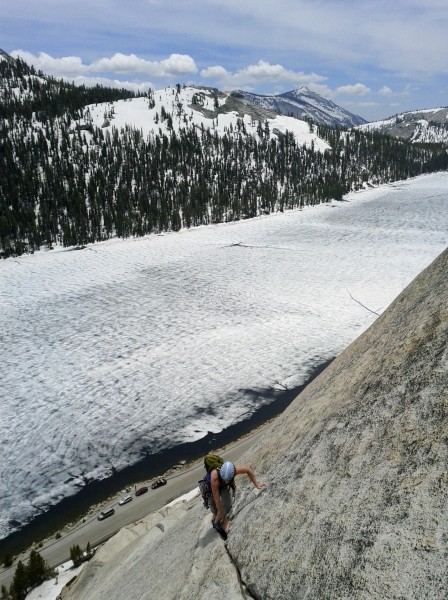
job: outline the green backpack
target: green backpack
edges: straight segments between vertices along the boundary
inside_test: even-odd
[[[216,468],[220,467],[223,465],[224,461],[219,455],[212,454],[208,454],[204,459],[204,466],[206,470],[207,473],[209,473]]]
[[[208,454],[204,459],[204,466],[206,470],[206,474],[204,478],[198,482],[198,486],[203,500],[204,507],[208,509],[210,506],[212,495],[210,480],[210,473],[215,469],[221,466],[225,462],[220,456],[213,454]]]

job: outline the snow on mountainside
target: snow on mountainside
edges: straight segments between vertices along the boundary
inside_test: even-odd
[[[56,245],[79,246],[117,236],[143,235],[247,218],[342,198],[348,191],[359,189],[368,182],[375,185],[447,167],[448,155],[443,147],[421,148],[385,136],[381,145],[377,144],[376,137],[358,132],[350,133],[271,111],[240,96],[205,87],[177,85],[139,95],[124,89],[78,86],[47,76],[18,60],[11,64],[3,59],[0,63],[3,152],[7,160],[0,161],[3,198],[15,201],[2,203],[3,216],[0,240],[0,257],[6,258]],[[333,118],[338,109],[332,104]]]
[[[311,91],[305,85],[301,88],[278,95],[261,95],[239,90],[233,93],[236,97],[243,98],[257,106],[282,114],[293,116],[300,119],[311,119],[317,123],[334,127],[350,127],[365,123],[364,119],[345,110],[334,103]]]
[[[177,132],[192,125],[200,129],[210,129],[212,134],[222,135],[233,133],[236,137],[242,133],[261,137],[268,131],[271,138],[290,131],[298,143],[310,147],[314,145],[315,150],[323,152],[331,146],[316,135],[314,127],[305,122],[292,117],[277,115],[265,110],[258,110],[246,103],[237,101],[231,94],[219,92],[215,89],[189,86],[184,87],[176,86],[153,91],[148,97],[123,100],[108,103],[86,106],[79,125],[86,127],[90,125],[107,129],[115,128],[119,130],[129,125],[142,131],[143,135],[169,136],[171,131]]]
[[[0,48],[0,61],[3,60],[7,60],[7,61],[12,63],[15,62],[15,59],[10,55],[6,52]]]
[[[439,143],[448,144],[448,107],[411,111],[395,115],[388,119],[360,125],[358,128],[364,131],[378,131],[389,135],[393,137],[404,139],[416,143]]]

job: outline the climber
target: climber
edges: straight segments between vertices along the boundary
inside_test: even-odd
[[[220,466],[214,468],[206,475],[209,480],[211,489],[210,508],[213,514],[213,525],[225,539],[231,523],[227,516],[231,509],[232,505],[231,490],[235,493],[235,484],[234,480],[235,476],[243,474],[247,475],[257,490],[265,487],[264,483],[258,483],[254,473],[251,467],[235,465],[227,460]]]

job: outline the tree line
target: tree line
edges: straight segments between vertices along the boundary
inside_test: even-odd
[[[0,593],[0,600],[24,600],[29,591],[41,585],[44,581],[57,577],[57,570],[51,568],[38,551],[32,548],[27,563],[25,563],[19,560],[9,589],[4,585],[1,586]],[[83,563],[91,559],[94,554],[89,541],[84,552],[77,544],[70,547],[70,558],[75,568],[79,566]],[[6,555],[3,561],[4,566],[11,566],[12,562],[12,556]]]
[[[33,66],[29,66],[19,58],[14,62],[0,61],[0,119],[10,119],[21,117],[32,120],[33,115],[39,120],[45,120],[67,113],[73,117],[86,105],[137,97],[141,95],[126,89],[118,89],[101,86],[88,87],[67,82],[43,74],[40,70],[36,71]]]
[[[36,550],[32,549],[30,553],[28,561],[26,564],[19,560],[9,590],[3,585],[0,591],[0,600],[22,600],[26,598],[28,591],[40,585],[46,580],[55,576],[55,571],[48,566],[48,564]]]

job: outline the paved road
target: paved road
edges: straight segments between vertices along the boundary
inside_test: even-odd
[[[204,474],[204,468],[201,460],[167,477],[167,485],[155,490],[150,489],[146,494],[136,497],[132,491],[133,501],[123,506],[118,505],[119,496],[102,507],[102,511],[112,507],[116,510],[114,515],[102,521],[98,521],[97,513],[87,518],[72,529],[62,534],[61,538],[57,540],[53,538],[44,543],[39,552],[51,567],[56,567],[70,559],[70,546],[78,545],[84,550],[89,541],[92,548],[106,541],[122,528],[161,508],[171,501],[194,489]],[[263,426],[240,440],[228,446],[219,453],[230,460],[237,462],[240,456],[246,452],[267,426]],[[0,585],[10,586],[16,567],[16,563],[7,569],[3,568],[0,574]],[[150,486],[149,482],[144,483]],[[22,557],[22,561],[27,559]]]

